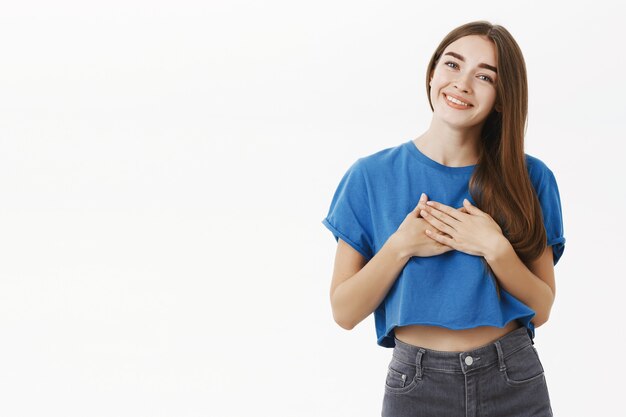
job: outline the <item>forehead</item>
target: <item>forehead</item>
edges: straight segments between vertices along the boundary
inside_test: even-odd
[[[442,55],[450,51],[458,53],[464,57],[469,62],[473,61],[479,63],[486,63],[497,67],[497,62],[496,49],[493,41],[486,37],[478,35],[469,35],[458,39],[453,42],[444,49]]]

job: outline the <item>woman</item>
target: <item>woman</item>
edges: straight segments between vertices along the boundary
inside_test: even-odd
[[[527,114],[527,81],[524,58],[518,45],[506,28],[482,20],[460,26],[447,35],[434,52],[427,69],[426,86],[433,115],[430,127],[420,137],[358,159],[343,176],[323,222],[338,242],[330,293],[334,319],[342,328],[351,329],[374,311],[378,345],[394,349],[386,377],[382,416],[410,416],[486,415],[501,416],[552,416],[552,412],[544,370],[534,344],[535,328],[547,321],[555,294],[554,267],[563,253],[565,243],[559,191],[553,172],[539,159],[524,153],[524,131]]]

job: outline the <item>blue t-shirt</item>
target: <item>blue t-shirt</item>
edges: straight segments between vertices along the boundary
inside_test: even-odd
[[[358,159],[350,167],[341,180],[331,202],[328,214],[322,222],[333,234],[336,241],[340,238],[350,245],[369,261],[397,229],[409,212],[415,208],[423,191],[429,199],[457,208],[462,207],[464,197],[476,205],[469,193],[469,181],[476,166],[448,167],[427,157],[410,141]],[[434,325],[455,329],[462,329],[486,326],[504,327],[509,321],[518,320],[526,327],[531,338],[535,337],[535,327],[531,321],[536,312],[500,286],[501,299],[497,294],[493,276],[480,258],[454,249],[439,255],[428,257],[411,257],[374,313],[378,346],[395,347],[394,327],[412,324]],[[525,154],[528,172],[541,206],[548,246],[552,246],[555,266],[564,251],[565,240],[559,191],[553,172],[538,158]]]

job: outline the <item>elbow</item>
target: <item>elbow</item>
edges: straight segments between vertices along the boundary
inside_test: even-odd
[[[333,318],[336,323],[342,328],[346,330],[352,330],[355,326],[355,325],[352,321],[348,320],[340,315],[335,311],[333,309]]]
[[[354,327],[354,325],[349,323],[337,321],[335,322],[342,328],[346,330],[352,330]]]
[[[342,328],[346,330],[351,330],[355,327],[356,323],[346,314],[345,308],[340,308],[340,304],[335,300],[335,295],[336,291],[333,293],[331,293],[330,300],[332,311],[333,318],[335,322]]]
[[[535,317],[532,321],[533,324],[535,328],[541,327],[545,322],[540,320],[536,318]]]
[[[552,306],[554,302],[554,293],[550,290],[551,298],[548,304],[543,308],[536,310],[536,314],[532,320],[531,320],[536,328],[541,326],[546,323],[549,319]]]
[[[536,315],[532,320],[533,323],[535,328],[537,328],[541,326],[547,322],[549,318],[549,313],[546,314],[542,316],[538,316]]]

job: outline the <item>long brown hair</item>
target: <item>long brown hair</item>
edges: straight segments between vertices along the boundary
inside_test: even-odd
[[[512,36],[504,27],[485,21],[475,21],[460,26],[451,31],[441,42],[431,57],[426,75],[427,94],[431,109],[434,110],[430,97],[430,80],[436,65],[446,47],[459,38],[470,35],[483,35],[495,43],[498,72],[496,87],[496,100],[494,109],[487,118],[482,128],[478,163],[469,183],[470,193],[478,208],[487,213],[498,223],[519,257],[527,266],[541,255],[546,246],[546,232],[543,224],[542,213],[538,198],[528,175],[524,150],[524,137],[527,120],[528,92],[527,78],[525,62],[520,48]],[[488,271],[493,275],[493,271],[485,261]],[[499,297],[500,293],[494,276]]]

